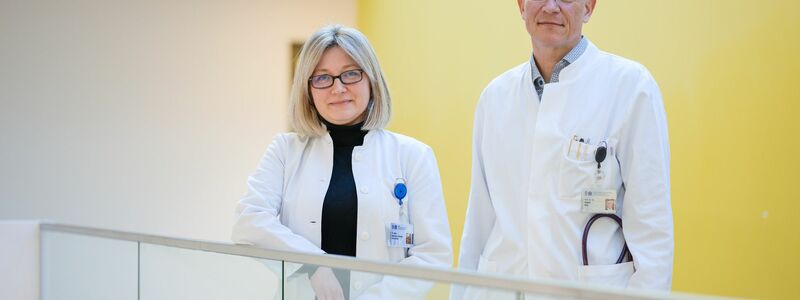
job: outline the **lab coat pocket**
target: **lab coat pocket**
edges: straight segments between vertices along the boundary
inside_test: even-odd
[[[571,151],[564,151],[559,167],[558,178],[558,197],[562,199],[578,199],[583,190],[593,185],[593,176],[597,169],[597,164],[594,159],[594,155],[588,155],[585,153],[594,153],[596,147],[585,143],[580,143],[580,154],[576,153],[577,147],[573,146]]]
[[[589,283],[615,287],[625,288],[634,272],[634,266],[632,261],[624,263],[609,265],[599,265],[579,266],[578,273],[579,281]]]
[[[582,192],[587,189],[592,188],[597,188],[617,190],[621,185],[622,181],[619,171],[619,164],[615,156],[616,140],[612,139],[605,140],[607,148],[607,155],[602,161],[601,175],[598,182],[597,174],[598,170],[595,156],[598,146],[569,140],[565,142],[563,154],[560,162],[558,176],[558,197],[562,199],[566,199],[570,200],[579,199]]]

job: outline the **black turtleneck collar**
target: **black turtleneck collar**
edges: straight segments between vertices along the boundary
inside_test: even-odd
[[[353,125],[338,125],[332,124],[326,121],[323,121],[329,132],[334,146],[340,146],[351,147],[363,145],[364,136],[369,132],[361,129],[364,123],[364,121]]]

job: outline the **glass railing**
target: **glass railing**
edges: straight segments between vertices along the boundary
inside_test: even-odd
[[[337,282],[348,299],[449,299],[452,286],[456,287],[471,299],[709,299],[701,296],[676,293],[667,294],[627,289],[616,289],[550,280],[537,280],[481,274],[451,270],[364,260],[347,257],[284,252],[226,243],[201,241],[57,224],[41,224],[41,297],[45,300],[76,299],[86,300],[103,299],[315,299],[314,288]],[[321,268],[317,274],[311,283],[310,275]]]

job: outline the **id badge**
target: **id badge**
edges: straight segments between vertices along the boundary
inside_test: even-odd
[[[616,204],[617,194],[616,190],[590,189],[582,191],[581,202],[581,212],[585,213],[602,214],[611,214],[616,213]]]
[[[413,246],[414,238],[413,225],[405,223],[396,223],[392,222],[386,224],[386,231],[387,243],[388,247],[399,248],[410,248]]]

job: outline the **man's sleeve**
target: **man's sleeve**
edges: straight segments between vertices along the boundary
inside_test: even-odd
[[[671,287],[674,250],[673,223],[670,192],[670,155],[666,117],[661,94],[656,83],[649,73],[643,70],[643,78],[636,88],[633,104],[620,135],[617,157],[620,163],[623,186],[625,190],[622,215],[625,238],[634,260],[635,272],[629,282],[628,287],[663,290],[668,291]]]

